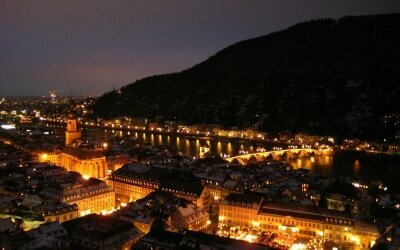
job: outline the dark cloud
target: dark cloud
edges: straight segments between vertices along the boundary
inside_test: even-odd
[[[114,86],[119,87],[145,76],[182,70],[207,58],[219,50],[238,41],[266,34],[289,26],[302,21],[324,17],[332,17],[337,18],[341,16],[400,12],[399,0],[385,1],[367,0],[339,1],[303,0],[285,1],[281,0],[223,1],[210,0],[194,1],[177,0],[173,1],[162,0],[156,1],[129,1],[89,0],[65,1],[43,0],[31,1],[1,0],[0,5],[0,95],[42,95],[53,89],[62,90],[67,94],[101,94]]]

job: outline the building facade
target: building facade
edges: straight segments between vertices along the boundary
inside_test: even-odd
[[[60,202],[78,206],[78,210],[79,216],[82,216],[93,213],[107,213],[115,208],[115,191],[103,181],[98,179],[92,178],[85,180],[82,176],[77,173],[71,173],[72,176],[69,182],[61,183],[50,185],[43,190],[41,194],[49,198]]]
[[[81,137],[81,132],[79,128],[78,127],[78,122],[76,117],[76,113],[73,106],[73,103],[71,103],[70,110],[67,117],[67,124],[65,134],[65,144],[66,146],[70,145],[73,141]]]
[[[108,166],[107,161],[101,150],[97,149],[87,149],[75,146],[74,143],[81,138],[81,132],[78,126],[78,121],[75,112],[71,109],[68,115],[65,136],[65,146],[61,153],[43,153],[39,155],[38,160],[44,162],[50,162],[55,165],[62,167],[69,171],[74,171],[86,176],[101,179],[105,179],[108,174]]]
[[[188,203],[177,207],[175,211],[171,214],[171,227],[173,231],[178,231],[183,229],[187,230],[198,231],[202,231],[206,230],[209,223],[209,215],[204,209],[197,206],[191,203]]]
[[[184,171],[174,170],[142,164],[127,164],[111,174],[108,180],[109,185],[113,187],[116,193],[117,201],[126,203],[144,198],[153,191],[158,190],[169,192],[180,198],[187,200],[199,207],[204,208],[209,211],[212,200],[212,196],[207,187],[202,184],[196,177],[190,176]],[[178,177],[181,175],[182,179]]]
[[[77,204],[72,204],[74,205],[68,204],[61,204],[58,206],[52,206],[48,207],[44,212],[43,210],[43,220],[46,222],[53,222],[55,221],[61,223],[65,221],[73,219],[79,217],[79,208]]]
[[[226,200],[222,201],[219,208],[220,212],[219,217],[220,224],[226,224],[230,226],[236,226],[249,227],[264,230],[294,234],[300,238],[318,238],[322,240],[327,240],[351,248],[357,247],[363,249],[367,249],[374,245],[376,237],[380,236],[375,226],[359,222],[345,213],[317,207],[298,204],[268,202],[264,202],[262,197],[257,195],[251,196],[243,194],[228,195]]]
[[[59,162],[60,166],[64,167],[69,171],[73,171],[78,172],[83,175],[100,179],[104,179],[108,175],[107,161],[105,156],[103,156],[101,151],[87,150],[78,148],[70,147],[65,147],[63,151],[59,156]]]

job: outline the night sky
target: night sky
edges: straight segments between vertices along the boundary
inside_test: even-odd
[[[400,12],[400,0],[344,0],[340,1],[326,0],[296,0],[292,1],[248,0],[241,1],[231,0],[219,1],[215,0],[155,1],[148,0],[140,1],[81,0],[73,1],[49,0],[22,1],[12,0],[0,0],[0,96],[47,95],[49,90],[56,90],[58,95],[99,95],[106,91],[123,86],[145,76],[180,71],[202,61],[227,46],[242,40],[267,34],[307,20],[326,17],[337,18],[348,15],[362,15]]]

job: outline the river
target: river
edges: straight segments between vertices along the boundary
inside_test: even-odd
[[[288,161],[295,169],[299,168],[303,168],[315,171],[323,176],[343,176],[358,177],[373,180],[380,180],[394,192],[400,193],[400,185],[398,176],[400,176],[400,158],[366,155],[358,153],[342,153],[335,155],[330,155],[308,157],[304,157],[296,159],[289,159]],[[244,152],[252,153],[263,148],[268,150],[272,149],[273,145],[264,143],[238,140],[237,139],[217,138],[194,138],[189,136],[170,134],[170,135],[147,132],[140,132],[113,130],[99,130],[89,129],[87,135],[105,136],[114,135],[118,137],[128,137],[137,139],[141,139],[154,146],[162,145],[175,147],[183,155],[193,157],[198,157],[200,152],[200,145],[209,145],[210,151],[227,156],[234,156]]]

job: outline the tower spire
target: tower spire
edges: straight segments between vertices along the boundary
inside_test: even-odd
[[[78,123],[76,115],[75,104],[72,98],[72,94],[71,92],[70,101],[70,102],[68,110],[67,121],[67,125],[65,133],[66,135],[65,140],[65,144],[67,145],[71,144],[74,140],[80,138],[81,136],[81,132],[79,128],[78,127]]]

